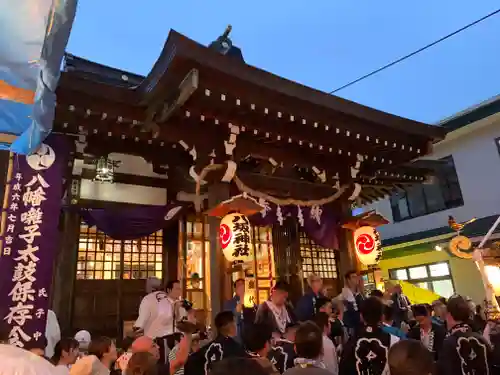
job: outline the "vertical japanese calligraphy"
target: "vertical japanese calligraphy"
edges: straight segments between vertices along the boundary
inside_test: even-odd
[[[236,213],[226,215],[220,222],[219,237],[224,255],[228,261],[241,263],[253,260],[253,254],[251,226],[248,218],[244,215]]]
[[[29,156],[15,155],[13,171],[9,191],[6,228],[3,237],[3,248],[0,260],[0,312],[2,319],[11,326],[9,340],[11,344],[22,347],[29,341],[38,339],[45,334],[46,317],[49,304],[49,294],[51,286],[53,264],[58,244],[58,225],[62,196],[63,174],[69,149],[65,137],[51,135],[35,154]]]
[[[245,289],[244,302],[244,306],[247,308],[252,308],[257,304],[256,295],[256,283],[254,279],[252,278],[246,278],[245,281]]]

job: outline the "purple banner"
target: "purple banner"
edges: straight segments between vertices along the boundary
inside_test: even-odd
[[[52,281],[53,264],[58,244],[58,225],[62,199],[63,174],[67,166],[67,159],[69,152],[69,141],[62,136],[50,135],[36,152],[29,156],[15,155],[11,180],[7,183],[8,205],[6,211],[2,216],[3,231],[1,240],[0,275],[0,312],[2,317],[11,327],[9,338],[10,343],[23,348],[27,341],[38,340],[45,335],[46,318]]]
[[[94,226],[107,235],[118,240],[132,240],[148,236],[153,233],[165,228],[172,223],[175,223],[179,215],[184,212],[185,205],[181,203],[172,203],[165,206],[141,206],[137,205],[131,206],[125,205],[121,208],[117,209],[80,209],[79,212],[86,223],[90,226]]]

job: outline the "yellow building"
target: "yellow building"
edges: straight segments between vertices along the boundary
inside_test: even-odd
[[[431,230],[389,239],[383,241],[383,254],[382,259],[378,265],[378,271],[371,275],[367,275],[366,279],[372,278],[377,286],[386,281],[401,281],[410,283],[420,288],[426,289],[440,296],[447,298],[454,294],[458,294],[469,297],[477,304],[484,302],[485,292],[481,276],[473,261],[454,257],[448,250],[449,240],[457,234],[448,227],[442,227]],[[497,217],[497,216],[484,217],[467,226],[460,234],[469,238],[474,245],[478,244]],[[496,267],[487,267],[487,271],[494,286],[497,295],[500,295],[500,270]],[[492,236],[495,240],[499,236],[498,228]]]
[[[495,222],[500,213],[500,197],[498,193],[500,170],[499,156],[500,148],[500,96],[496,96],[442,121],[437,125],[448,132],[445,139],[432,145],[432,154],[418,160],[422,166],[434,160],[440,163],[435,176],[419,186],[400,186],[399,191],[388,198],[363,207],[364,211],[374,210],[391,223],[379,228],[384,252],[380,267],[379,278],[398,278],[446,296],[452,292],[469,296],[478,304],[484,299],[482,280],[472,261],[457,259],[449,253],[449,240],[457,234],[456,229],[461,229],[460,234],[468,237],[476,247]],[[500,295],[500,268],[492,266],[493,261],[489,261],[486,271],[498,297]],[[500,251],[500,226],[492,232],[485,247]],[[466,223],[473,218],[478,219],[462,228],[460,223]]]
[[[419,287],[430,290],[439,295],[447,298],[455,293],[471,297],[474,302],[479,303],[484,300],[485,294],[480,275],[474,263],[470,260],[460,259],[450,255],[446,250],[439,251],[435,250],[432,245],[426,244],[421,244],[428,251],[413,254],[398,256],[400,249],[389,249],[384,251],[384,257],[379,266],[383,280],[401,280],[409,282]]]

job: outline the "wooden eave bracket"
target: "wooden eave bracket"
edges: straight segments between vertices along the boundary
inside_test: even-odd
[[[157,122],[164,123],[173,113],[176,110],[183,106],[196,90],[199,85],[199,71],[196,69],[192,69],[185,77],[178,87],[178,96],[171,105],[166,104]]]
[[[199,86],[199,71],[196,69],[192,69],[184,78],[181,82],[178,88],[174,99],[164,103],[158,111],[153,113],[151,119],[144,124],[144,130],[153,132],[153,137],[156,138],[159,134],[160,128],[158,124],[166,122],[173,114],[177,110],[183,106],[196,90]]]

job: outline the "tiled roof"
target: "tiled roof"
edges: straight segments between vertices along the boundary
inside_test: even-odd
[[[383,248],[384,247],[399,245],[405,243],[412,243],[412,242],[443,235],[450,234],[454,232],[448,225],[429,230],[417,232],[402,236],[390,238],[382,241]],[[498,217],[498,215],[493,215],[491,216],[481,218],[466,226],[461,234],[469,238],[481,236],[485,235]],[[500,225],[495,229],[494,233],[500,233]]]
[[[445,119],[438,124],[450,132],[458,129],[500,112],[500,94],[490,99],[457,114],[449,118]]]

